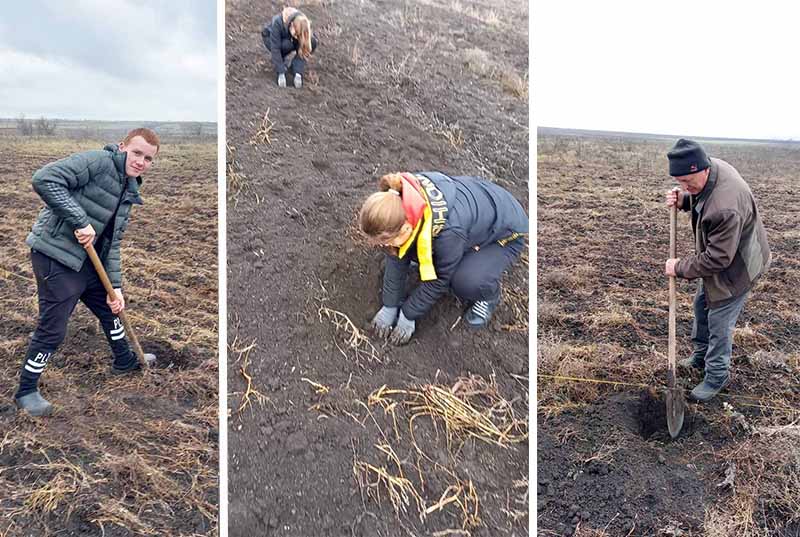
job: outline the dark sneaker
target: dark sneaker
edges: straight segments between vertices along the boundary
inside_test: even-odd
[[[694,400],[702,402],[707,402],[717,395],[720,391],[728,385],[730,377],[728,375],[723,379],[710,379],[707,375],[706,378],[691,391],[690,396]]]
[[[32,416],[47,416],[51,414],[53,410],[52,404],[42,397],[38,390],[20,397],[15,397],[15,402],[18,408],[25,411]]]
[[[464,316],[464,319],[468,327],[478,329],[486,327],[488,324],[494,311],[500,302],[500,297],[496,298],[496,299],[488,301],[478,301],[472,304]]]
[[[690,370],[694,368],[695,369],[703,371],[705,368],[705,364],[701,362],[696,361],[693,357],[689,357],[681,360],[677,362],[678,369]]]
[[[141,366],[137,360],[132,367],[125,369],[121,369],[112,364],[111,370],[111,374],[117,376],[129,374],[137,371],[141,371]],[[149,368],[155,366],[156,362],[156,355],[147,353],[145,353],[144,356]]]

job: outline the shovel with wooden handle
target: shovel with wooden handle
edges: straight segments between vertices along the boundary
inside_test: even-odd
[[[666,401],[667,421],[669,432],[672,438],[676,438],[679,434],[683,424],[686,405],[682,389],[677,387],[676,368],[676,280],[675,276],[669,276],[669,317],[668,340],[668,387],[666,393]],[[677,216],[677,208],[674,204],[670,209],[670,247],[669,255],[672,260],[677,257],[676,238]]]
[[[112,300],[116,300],[116,296],[113,287],[94,247],[90,242],[84,246],[107,293]],[[131,342],[139,363],[143,370],[148,368],[149,366],[142,349],[124,310],[116,315],[121,319],[127,336]]]

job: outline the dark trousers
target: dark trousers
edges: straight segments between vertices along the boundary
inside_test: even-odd
[[[524,239],[517,239],[502,246],[497,243],[493,243],[477,251],[473,250],[464,255],[451,279],[451,287],[455,295],[467,302],[488,301],[498,298],[500,291],[500,279],[505,271],[521,254],[524,249]]]
[[[282,58],[286,58],[288,55],[297,50],[292,38],[288,38],[281,41],[280,53]],[[291,61],[291,68],[294,73],[303,75],[305,69],[306,61],[297,53]],[[271,29],[270,22],[262,28],[262,39],[267,50],[271,52]],[[311,39],[312,53],[316,50],[318,42],[317,38],[312,35]],[[282,66],[275,65],[277,72],[283,72]]]
[[[692,340],[694,344],[693,360],[696,364],[705,366],[706,377],[713,382],[721,381],[727,378],[730,365],[733,342],[733,334],[736,322],[743,308],[748,292],[736,298],[726,305],[716,308],[708,308],[703,285],[700,282],[694,300],[694,321],[692,331]]]
[[[17,397],[36,391],[39,377],[45,369],[48,361],[66,336],[68,320],[78,302],[82,301],[99,320],[112,351],[115,366],[121,369],[135,368],[136,358],[129,347],[121,321],[111,310],[106,301],[107,295],[101,281],[90,261],[86,261],[78,273],[51,258],[33,250],[30,255],[37,283],[39,314],[38,323],[21,368],[20,386]]]

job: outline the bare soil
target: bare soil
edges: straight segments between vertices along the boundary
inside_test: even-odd
[[[25,239],[42,203],[30,186],[32,173],[45,164],[78,151],[101,148],[105,142],[3,138],[0,192],[0,476],[0,536],[59,535],[104,535],[108,536],[159,535],[195,536],[216,534],[218,501],[217,247],[216,144],[165,144],[152,171],[145,177],[142,192],[145,205],[135,207],[122,247],[124,293],[130,318],[145,351],[157,353],[158,365],[146,373],[119,378],[110,376],[111,354],[96,318],[80,303],[70,320],[68,336],[40,380],[41,393],[55,405],[55,414],[46,418],[32,418],[16,412],[13,402],[20,365],[37,320],[36,286]]]
[[[384,172],[437,169],[446,173],[482,175],[503,185],[528,205],[527,3],[514,1],[497,8],[493,2],[443,2],[337,1],[298,6],[308,15],[321,42],[307,72],[303,90],[279,89],[259,33],[263,24],[283,7],[280,2],[228,1],[227,6],[228,269],[229,347],[230,535],[332,536],[459,535],[527,535],[528,519],[528,303],[527,254],[505,279],[505,298],[488,330],[471,334],[456,322],[465,307],[451,296],[443,300],[421,321],[410,345],[400,348],[387,346],[362,329],[380,305],[381,253],[362,246],[353,227],[356,211]],[[445,394],[474,420],[462,423],[437,417],[435,398]]]
[[[675,138],[540,132],[538,146],[538,478],[537,521],[540,535],[800,536],[800,454],[796,442],[800,412],[800,299],[794,288],[800,280],[798,188],[800,145],[704,141],[707,152],[734,165],[754,190],[774,256],[774,264],[752,293],[736,326],[731,385],[708,405],[690,404],[681,436],[672,441],[667,431],[662,387],[666,384],[668,303],[667,280],[663,273],[669,242],[668,214],[663,194],[674,185],[668,175],[666,154]],[[692,301],[696,283],[678,279],[678,359],[691,354]],[[678,226],[678,256],[692,252],[691,225],[687,215],[680,214]],[[689,390],[702,379],[702,373],[679,372],[679,385]],[[592,379],[599,382],[574,381],[566,378]]]

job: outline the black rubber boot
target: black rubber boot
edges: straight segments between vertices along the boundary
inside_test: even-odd
[[[711,378],[706,376],[703,381],[699,384],[691,391],[690,396],[694,400],[702,402],[707,402],[713,398],[724,388],[729,384],[729,376],[727,375],[723,378]]]
[[[678,368],[686,370],[696,369],[701,371],[705,369],[705,363],[696,361],[694,357],[691,357],[680,360],[677,363]]]
[[[52,404],[42,397],[38,390],[20,397],[15,397],[15,402],[18,408],[26,412],[32,416],[47,416],[51,414],[53,410]]]

